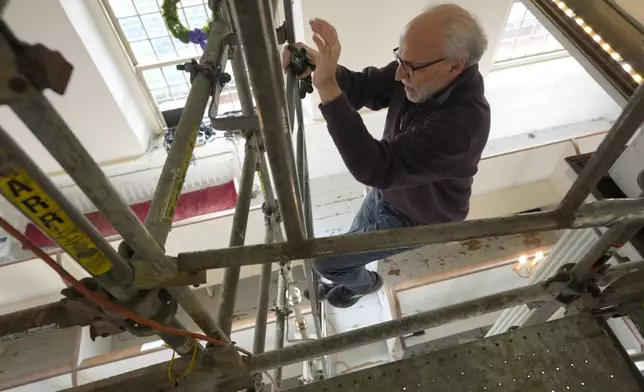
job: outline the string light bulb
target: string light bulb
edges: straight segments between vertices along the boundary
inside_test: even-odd
[[[533,256],[525,255],[521,255],[517,260],[512,266],[513,271],[519,276],[523,278],[530,278],[534,270],[538,269],[545,258],[545,255],[543,251],[537,251]]]
[[[573,20],[578,25],[583,29],[585,33],[589,35],[602,49],[628,73],[637,84],[642,84],[644,79],[641,75],[634,71],[631,65],[624,61],[623,57],[606,42],[602,38],[602,37],[593,30],[581,17],[577,16],[573,10],[565,4],[565,2],[561,0],[552,0],[552,2],[556,4],[558,8],[562,10],[566,16]]]

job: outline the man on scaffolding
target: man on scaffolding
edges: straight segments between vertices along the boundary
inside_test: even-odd
[[[300,43],[295,46],[306,47],[310,62],[316,65],[311,78],[321,100],[320,108],[330,134],[347,168],[357,180],[370,188],[352,224],[348,234],[464,220],[468,214],[472,182],[490,130],[490,108],[484,96],[483,79],[478,69],[478,63],[487,48],[487,38],[475,17],[457,5],[440,5],[429,9],[409,22],[401,35],[398,48],[394,49],[394,60],[383,68],[369,67],[358,73],[338,65],[341,48],[336,29],[325,20],[315,19],[310,22],[317,51]],[[313,261],[314,270],[332,283],[321,283],[318,289],[319,299],[326,298],[332,306],[343,308],[351,307],[363,296],[378,291],[383,285],[382,277],[364,267],[372,261],[388,257],[406,249],[320,258]],[[364,107],[374,110],[388,109],[382,141],[373,139],[357,111]],[[290,62],[289,52],[285,51],[283,57],[284,69]]]

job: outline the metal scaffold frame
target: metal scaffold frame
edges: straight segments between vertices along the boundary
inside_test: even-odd
[[[84,267],[111,300],[142,316],[178,329],[184,329],[175,319],[176,306],[181,306],[205,334],[224,345],[202,348],[193,374],[180,385],[183,390],[261,388],[261,372],[276,368],[275,381],[279,387],[282,366],[303,361],[315,378],[322,378],[324,355],[526,303],[548,310],[572,304],[599,317],[624,304],[613,289],[610,301],[588,300],[587,284],[605,270],[604,266],[619,244],[627,242],[644,223],[644,198],[584,202],[618,158],[624,146],[644,121],[644,87],[638,87],[612,128],[555,211],[390,230],[346,236],[314,238],[302,109],[294,73],[290,70],[285,84],[281,69],[273,7],[270,0],[211,1],[221,18],[214,22],[145,222],[141,223],[42,92],[46,87],[63,94],[72,68],[59,54],[20,42],[1,21],[0,51],[2,62],[0,102],[9,105],[121,235],[125,243],[116,253],[85,217],[73,207],[4,130],[0,128],[0,192]],[[596,245],[571,271],[562,271],[557,280],[548,281],[328,337],[322,336],[315,277],[309,260],[316,257],[410,247],[511,234],[584,227],[609,227]],[[176,259],[165,256],[164,247],[189,165],[199,124],[210,100],[209,114],[214,125],[218,120],[217,109],[225,65],[230,57],[243,111],[238,124],[255,124],[240,128],[247,142],[229,248],[179,254]],[[241,266],[262,264],[253,354],[242,356],[231,349],[230,336]],[[77,390],[118,390],[127,384],[128,390],[156,388],[166,382],[164,363],[84,386]],[[265,202],[266,244],[243,246],[255,173],[259,175]],[[294,260],[303,260],[315,323],[316,340],[308,336],[296,296],[290,289],[293,283],[291,268]],[[217,316],[213,318],[186,285],[204,283],[206,269],[225,268]],[[155,330],[114,317],[116,323],[136,334],[158,334],[182,356],[175,366],[185,366],[193,349],[193,338]],[[280,263],[276,317],[277,347],[265,353],[266,326],[268,314],[272,262]],[[288,296],[291,300],[303,343],[283,348]],[[281,27],[286,43],[294,43],[291,1],[283,1],[287,22]],[[40,68],[25,66],[45,63],[62,72],[55,75],[34,74]],[[611,279],[618,282],[622,275],[643,273],[638,269],[621,268]],[[545,321],[536,313],[525,325]],[[292,136],[297,128],[294,150]],[[251,88],[257,105],[254,109]]]

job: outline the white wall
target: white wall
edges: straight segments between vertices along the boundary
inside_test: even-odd
[[[124,93],[119,94],[119,103],[111,91],[109,82],[100,71],[101,63],[97,63],[86,49],[85,44],[71,23],[60,2],[56,0],[24,0],[9,2],[3,17],[18,38],[29,43],[38,42],[53,50],[59,51],[74,67],[71,80],[64,95],[60,96],[50,91],[45,91],[45,95],[49,99],[94,158],[100,162],[140,155],[147,149],[149,136],[153,127],[143,121],[132,122],[132,117],[122,112]],[[16,116],[5,105],[0,110],[0,123],[32,157],[37,157],[36,163],[46,172],[58,171],[60,167]]]
[[[621,111],[619,107],[571,56],[559,59],[495,71],[490,73],[486,79],[486,95],[492,108],[492,124],[491,135],[492,139],[551,128],[569,124],[599,119],[614,120]],[[595,130],[589,129],[584,132]]]

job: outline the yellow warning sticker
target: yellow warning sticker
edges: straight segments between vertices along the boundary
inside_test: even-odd
[[[171,191],[164,207],[161,212],[161,221],[165,223],[172,222],[179,200],[189,166],[192,160],[192,155],[190,154],[185,157],[181,163],[181,168],[173,173],[175,177],[183,175],[183,179],[176,181],[175,187]],[[190,145],[191,152],[195,146],[194,138]],[[198,132],[198,128],[197,130],[194,132]]]
[[[37,183],[33,181],[27,173],[17,167],[4,167],[0,173],[0,192],[16,207],[21,211],[36,225],[88,271],[94,275],[100,275],[109,271],[112,267],[112,263],[87,235],[78,228],[70,218],[40,187]]]

